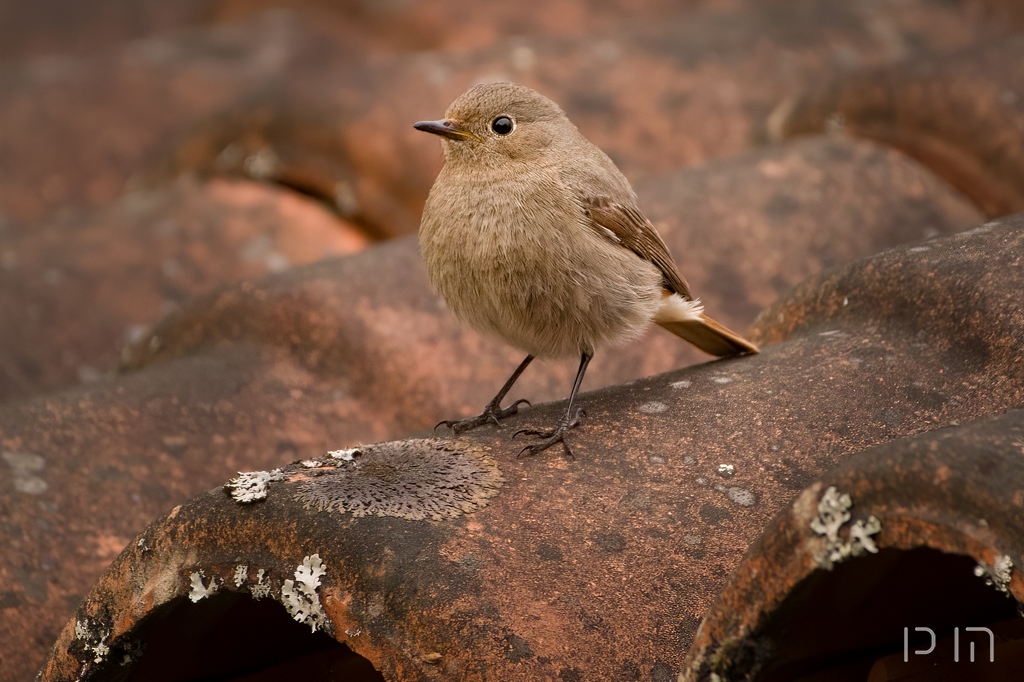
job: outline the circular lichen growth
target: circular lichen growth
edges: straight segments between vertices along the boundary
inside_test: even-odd
[[[300,484],[296,497],[309,510],[346,512],[359,516],[372,515],[398,517],[414,520],[441,520],[474,511],[486,505],[488,499],[496,494],[504,480],[494,460],[477,448],[456,447],[448,442],[418,439],[384,443],[358,447],[357,455],[348,460],[339,460],[337,466],[321,470]]]

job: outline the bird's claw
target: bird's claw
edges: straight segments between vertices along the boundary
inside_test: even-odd
[[[526,446],[517,454],[517,459],[525,456],[532,456],[540,453],[557,443],[561,443],[565,452],[571,460],[575,460],[575,456],[565,437],[569,430],[577,426],[586,412],[582,409],[578,409],[572,420],[563,418],[554,429],[544,431],[533,429],[521,429],[514,433],[512,437],[514,439],[521,434],[538,436],[545,440]]]
[[[435,425],[432,430],[434,437],[438,436],[437,435],[437,429],[442,426],[444,426],[451,429],[456,422],[449,420],[442,420]]]
[[[575,456],[570,446],[564,439],[564,434],[558,434],[557,436],[553,436],[541,442],[524,447],[517,456],[518,459],[524,456],[532,456],[540,453],[556,443],[561,443],[564,451],[571,461],[575,461]]]
[[[433,431],[435,436],[438,428],[444,426],[450,429],[455,436],[487,423],[492,423],[500,427],[500,420],[516,414],[521,403],[531,407],[531,402],[525,399],[520,399],[502,409],[498,403],[489,403],[481,414],[464,420],[444,420],[435,425]]]

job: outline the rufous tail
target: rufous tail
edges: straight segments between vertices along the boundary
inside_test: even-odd
[[[662,307],[654,318],[654,322],[700,349],[712,355],[723,357],[760,352],[758,347],[703,313],[703,308],[698,301],[687,301],[676,294],[664,298]]]

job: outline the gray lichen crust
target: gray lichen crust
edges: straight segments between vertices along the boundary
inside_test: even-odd
[[[849,529],[848,540],[844,542],[839,535],[840,528],[852,518],[848,510],[853,506],[850,496],[844,493],[840,494],[834,486],[830,486],[825,492],[818,504],[818,516],[811,520],[810,526],[815,533],[824,537],[826,541],[824,550],[815,556],[817,563],[827,569],[831,569],[834,564],[865,553],[877,553],[878,549],[871,536],[877,534],[881,529],[881,525],[877,518],[870,516],[866,523],[860,519]]]
[[[486,505],[489,498],[495,495],[504,481],[494,460],[479,450],[456,447],[451,443],[420,439],[384,443],[359,447],[350,458],[335,457],[336,466],[317,470],[317,475],[300,484],[296,497],[309,510],[347,512],[359,517],[369,515],[397,517],[415,520],[441,520],[474,511]]]

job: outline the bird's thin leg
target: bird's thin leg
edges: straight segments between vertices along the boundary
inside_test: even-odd
[[[465,420],[444,420],[435,425],[434,430],[443,425],[451,429],[455,436],[459,434],[486,423],[491,422],[499,426],[499,420],[508,417],[517,413],[520,404],[530,405],[530,401],[523,399],[518,400],[506,408],[501,408],[501,402],[522,373],[535,357],[529,354],[517,368],[505,383],[498,393],[485,407],[481,414]]]
[[[556,443],[562,443],[564,449],[571,459],[576,459],[569,445],[564,439],[569,429],[579,424],[581,417],[586,413],[580,408],[573,414],[573,404],[581,385],[587,367],[592,357],[589,353],[583,353],[565,413],[554,429],[544,431],[529,429],[518,430],[513,436],[514,438],[520,434],[534,435],[544,438],[541,442],[527,446],[519,453],[518,457],[538,454]]]

